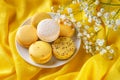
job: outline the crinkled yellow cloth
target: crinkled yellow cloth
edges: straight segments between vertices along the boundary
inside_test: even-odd
[[[120,80],[120,56],[119,56],[112,60],[109,60],[102,57],[101,55],[97,54],[93,56],[91,56],[85,53],[85,50],[81,47],[78,54],[77,54],[73,60],[66,64],[62,66],[56,68],[46,69],[39,68],[31,65],[27,63],[21,58],[16,49],[15,42],[15,38],[16,32],[19,26],[23,21],[37,12],[46,12],[50,11],[50,6],[54,4],[56,5],[60,4],[65,5],[65,4],[69,4],[72,0],[0,0],[0,80]],[[112,29],[109,35],[108,43],[109,41],[111,45],[116,48],[116,53],[119,54],[120,54],[120,38],[119,31],[114,32]],[[113,3],[119,3],[120,5],[120,1],[118,0],[114,0]],[[104,2],[108,0],[103,0]],[[78,16],[80,15],[75,15]],[[111,1],[113,0],[109,0]]]

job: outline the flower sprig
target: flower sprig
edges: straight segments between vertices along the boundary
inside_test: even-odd
[[[60,13],[61,17],[67,18],[71,20],[75,26],[77,31],[78,32],[77,37],[82,39],[84,49],[86,50],[86,53],[90,53],[91,55],[95,55],[96,53],[100,53],[102,55],[108,55],[106,56],[110,59],[113,59],[115,54],[115,50],[110,46],[107,43],[107,37],[109,33],[109,29],[113,29],[113,31],[117,31],[117,30],[120,25],[120,19],[115,19],[115,15],[116,17],[117,15],[120,10],[119,8],[117,12],[115,11],[108,12],[102,7],[99,6],[102,5],[107,5],[109,4],[113,6],[119,6],[118,4],[104,3],[103,3],[98,0],[93,0],[90,2],[88,2],[84,0],[73,0],[72,3],[74,5],[79,4],[79,11],[81,11],[81,15],[83,16],[81,21],[80,19],[80,21],[76,20],[75,16],[74,11],[71,7],[67,7],[67,14],[63,14],[63,13],[65,9],[61,6],[60,5],[57,11],[57,13]],[[105,35],[106,37],[101,38],[97,37],[97,36],[102,29],[103,28],[105,28],[105,33],[106,31]]]

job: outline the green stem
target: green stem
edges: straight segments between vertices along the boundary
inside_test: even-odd
[[[105,38],[106,42],[106,46],[108,43],[107,43],[109,32],[110,32],[109,27],[106,34],[106,40]]]
[[[107,0],[109,1],[106,3],[111,4],[111,0]],[[110,6],[108,6],[108,11],[110,11]]]
[[[120,6],[120,4],[114,4],[106,3],[100,2],[101,4],[106,5],[116,6]]]
[[[89,3],[89,7],[90,6],[95,2],[93,1]]]
[[[115,18],[120,11],[120,8],[119,8],[115,15],[114,14],[113,19]]]

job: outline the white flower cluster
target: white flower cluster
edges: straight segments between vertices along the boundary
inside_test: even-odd
[[[103,46],[105,41],[104,39],[97,39],[96,41],[96,45],[101,46]]]
[[[114,52],[115,52],[113,48],[111,46],[107,46],[106,44],[106,40],[104,39],[99,39],[95,38],[95,37],[100,30],[101,30],[100,26],[104,24],[104,25],[108,27],[105,28],[111,28],[115,31],[117,30],[120,25],[120,19],[118,19],[114,20],[114,19],[110,17],[114,17],[116,14],[116,12],[114,11],[110,12],[106,12],[104,8],[100,8],[99,10],[94,9],[94,7],[98,6],[100,3],[100,1],[99,0],[95,0],[94,4],[93,2],[92,5],[92,6],[86,2],[85,2],[82,0],[73,0],[72,3],[74,5],[79,4],[80,2],[79,9],[83,11],[84,13],[84,17],[88,18],[87,19],[87,22],[84,18],[82,21],[78,21],[74,18],[75,14],[74,16],[74,10],[70,7],[66,8],[67,10],[68,15],[62,14],[60,18],[63,20],[67,19],[66,18],[72,21],[73,22],[71,23],[68,21],[69,22],[64,22],[65,26],[66,25],[72,26],[70,25],[73,23],[75,25],[77,32],[78,32],[77,37],[82,39],[83,43],[83,47],[84,47],[87,53],[91,53],[93,55],[97,53],[101,53],[99,54],[104,55],[109,54],[108,58],[111,59],[113,59]],[[65,9],[61,6],[59,6],[59,10],[56,12],[60,13],[63,13],[61,12]],[[94,31],[93,32],[89,32],[89,29],[92,27]],[[52,6],[51,10],[53,11],[54,8]],[[88,24],[92,24],[92,26],[91,26]],[[104,19],[105,21],[101,20]],[[97,12],[96,13],[96,14],[93,13]],[[105,35],[106,37],[106,34]]]
[[[117,30],[120,25],[120,19],[113,20],[115,19],[113,18],[116,14],[116,12],[114,11],[111,12],[105,12],[103,15],[105,20],[105,24],[108,28],[112,28],[114,31],[118,31]]]
[[[105,48],[101,48],[100,54],[102,55],[109,54],[106,56],[110,59],[113,59],[114,55],[114,49],[111,48],[111,46],[106,46]]]

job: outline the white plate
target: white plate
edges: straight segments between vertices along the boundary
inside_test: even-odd
[[[52,68],[57,67],[63,65],[67,63],[74,58],[76,54],[77,54],[80,47],[81,41],[81,40],[76,37],[77,31],[74,36],[72,38],[76,47],[76,49],[73,55],[73,57],[72,55],[69,59],[65,60],[59,60],[57,59],[53,56],[50,61],[44,64],[38,64],[32,61],[33,60],[29,57],[29,53],[27,48],[23,47],[20,45],[19,46],[19,42],[18,44],[16,40],[15,41],[16,47],[19,54],[24,60],[30,64],[31,64],[38,67],[45,68]],[[31,20],[31,18],[29,18],[25,21],[24,22],[20,27],[26,24],[29,24]],[[59,17],[59,14],[56,15],[55,13],[49,13],[52,17],[54,20],[56,16]]]

